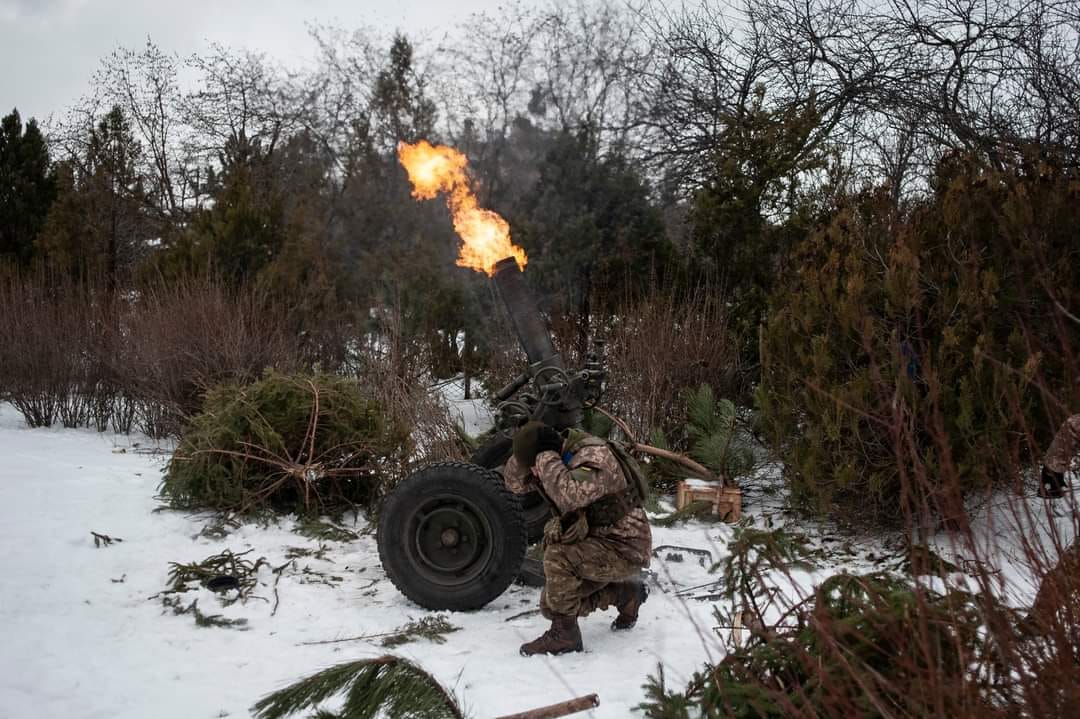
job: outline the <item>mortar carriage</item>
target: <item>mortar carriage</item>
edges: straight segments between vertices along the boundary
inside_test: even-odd
[[[381,563],[398,590],[421,606],[437,610],[472,610],[482,607],[502,593],[521,570],[528,542],[538,540],[551,511],[539,491],[519,496],[507,490],[500,470],[511,455],[511,432],[524,421],[537,418],[560,430],[581,425],[585,409],[599,400],[605,376],[601,343],[597,342],[581,369],[569,370],[553,346],[549,332],[521,270],[513,257],[496,263],[491,280],[506,307],[519,342],[527,357],[527,368],[493,397],[497,404],[495,436],[475,453],[471,462],[442,461],[420,469],[396,486],[384,503],[377,536]]]

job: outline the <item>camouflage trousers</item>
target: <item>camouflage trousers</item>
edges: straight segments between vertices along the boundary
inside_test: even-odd
[[[540,607],[542,614],[550,619],[553,614],[583,617],[594,611],[613,606],[617,588],[611,583],[636,577],[641,568],[640,564],[622,557],[601,538],[588,537],[581,541],[570,544],[550,543],[545,548],[544,560],[545,586],[541,594]]]
[[[1068,418],[1056,434],[1044,458],[1044,465],[1049,469],[1055,472],[1063,473],[1067,472],[1080,445],[1080,413]]]

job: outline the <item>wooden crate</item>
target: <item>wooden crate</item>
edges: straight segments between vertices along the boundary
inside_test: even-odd
[[[684,480],[678,485],[676,497],[676,509],[681,509],[695,501],[707,501],[711,503],[712,511],[723,521],[731,523],[737,522],[741,517],[741,490],[737,487],[725,487],[717,482],[705,482],[701,480]]]

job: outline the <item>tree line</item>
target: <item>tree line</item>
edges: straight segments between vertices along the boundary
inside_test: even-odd
[[[411,296],[437,286],[439,297],[470,294],[444,262],[455,246],[436,210],[413,204],[392,155],[397,142],[426,138],[453,144],[468,153],[483,201],[509,218],[517,236],[535,259],[535,275],[553,293],[584,312],[597,289],[625,276],[695,267],[750,295],[763,289],[775,267],[758,259],[813,217],[830,195],[886,181],[896,204],[924,190],[936,161],[949,151],[975,152],[998,165],[1029,144],[1075,161],[1080,143],[1080,63],[1075,42],[1079,13],[1073,2],[891,2],[757,0],[734,6],[706,1],[675,10],[653,2],[633,6],[584,0],[531,7],[521,4],[471,18],[438,41],[316,26],[317,61],[308,69],[284,69],[265,56],[219,46],[182,60],[152,43],[105,57],[85,97],[46,130],[10,114],[3,127],[5,190],[0,254],[21,266],[41,259],[76,275],[100,277],[109,288],[129,285],[142,273],[212,272],[232,282],[261,281],[310,303],[386,301],[387,291]],[[423,317],[418,323],[450,326],[461,319]]]
[[[675,8],[659,2],[555,1],[539,6],[521,3],[472,17],[438,38],[314,27],[315,62],[300,68],[283,67],[264,55],[218,46],[183,59],[153,44],[119,49],[103,60],[84,97],[44,128],[11,112],[0,127],[0,259],[10,267],[92,285],[102,297],[131,299],[147,288],[203,278],[270,297],[295,335],[329,365],[366,337],[391,353],[421,357],[425,376],[447,377],[492,366],[504,329],[484,277],[453,265],[457,242],[440,203],[416,203],[394,154],[398,142],[423,139],[455,145],[467,154],[481,203],[503,215],[530,256],[529,274],[552,318],[565,317],[565,343],[581,351],[593,323],[611,323],[628,305],[658,293],[684,301],[719,294],[746,392],[763,379],[761,349],[785,333],[765,320],[786,315],[785,293],[806,283],[799,269],[824,258],[840,236],[860,260],[859,282],[884,282],[897,265],[895,239],[927,225],[926,212],[960,222],[978,215],[985,232],[962,226],[971,258],[1014,245],[990,238],[994,224],[958,202],[994,193],[959,191],[954,182],[1020,184],[1051,176],[1062,208],[1080,158],[1080,12],[1069,0],[886,0],[756,0],[733,4],[702,0]],[[1055,260],[1073,262],[1063,231],[1070,219],[1048,218]],[[904,316],[895,345],[919,346],[918,318]],[[951,296],[940,284],[956,280],[946,261],[939,278],[921,274],[931,295]],[[1005,274],[1019,265],[1000,256],[995,266]],[[1050,306],[1019,296],[1016,307]],[[693,375],[724,389],[724,379]],[[822,330],[837,326],[830,308]],[[993,281],[1013,290],[1007,275]],[[856,345],[850,363],[866,354]]]

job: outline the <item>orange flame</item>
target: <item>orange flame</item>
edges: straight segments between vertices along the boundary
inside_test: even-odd
[[[434,146],[422,140],[414,144],[398,143],[398,157],[408,174],[413,187],[412,195],[417,199],[434,199],[440,192],[446,194],[446,202],[452,216],[454,228],[462,240],[459,257],[455,264],[493,275],[495,264],[505,258],[513,257],[522,271],[527,263],[526,251],[512,243],[508,223],[497,213],[480,207],[471,187],[466,169],[468,162],[464,154],[448,146]]]

